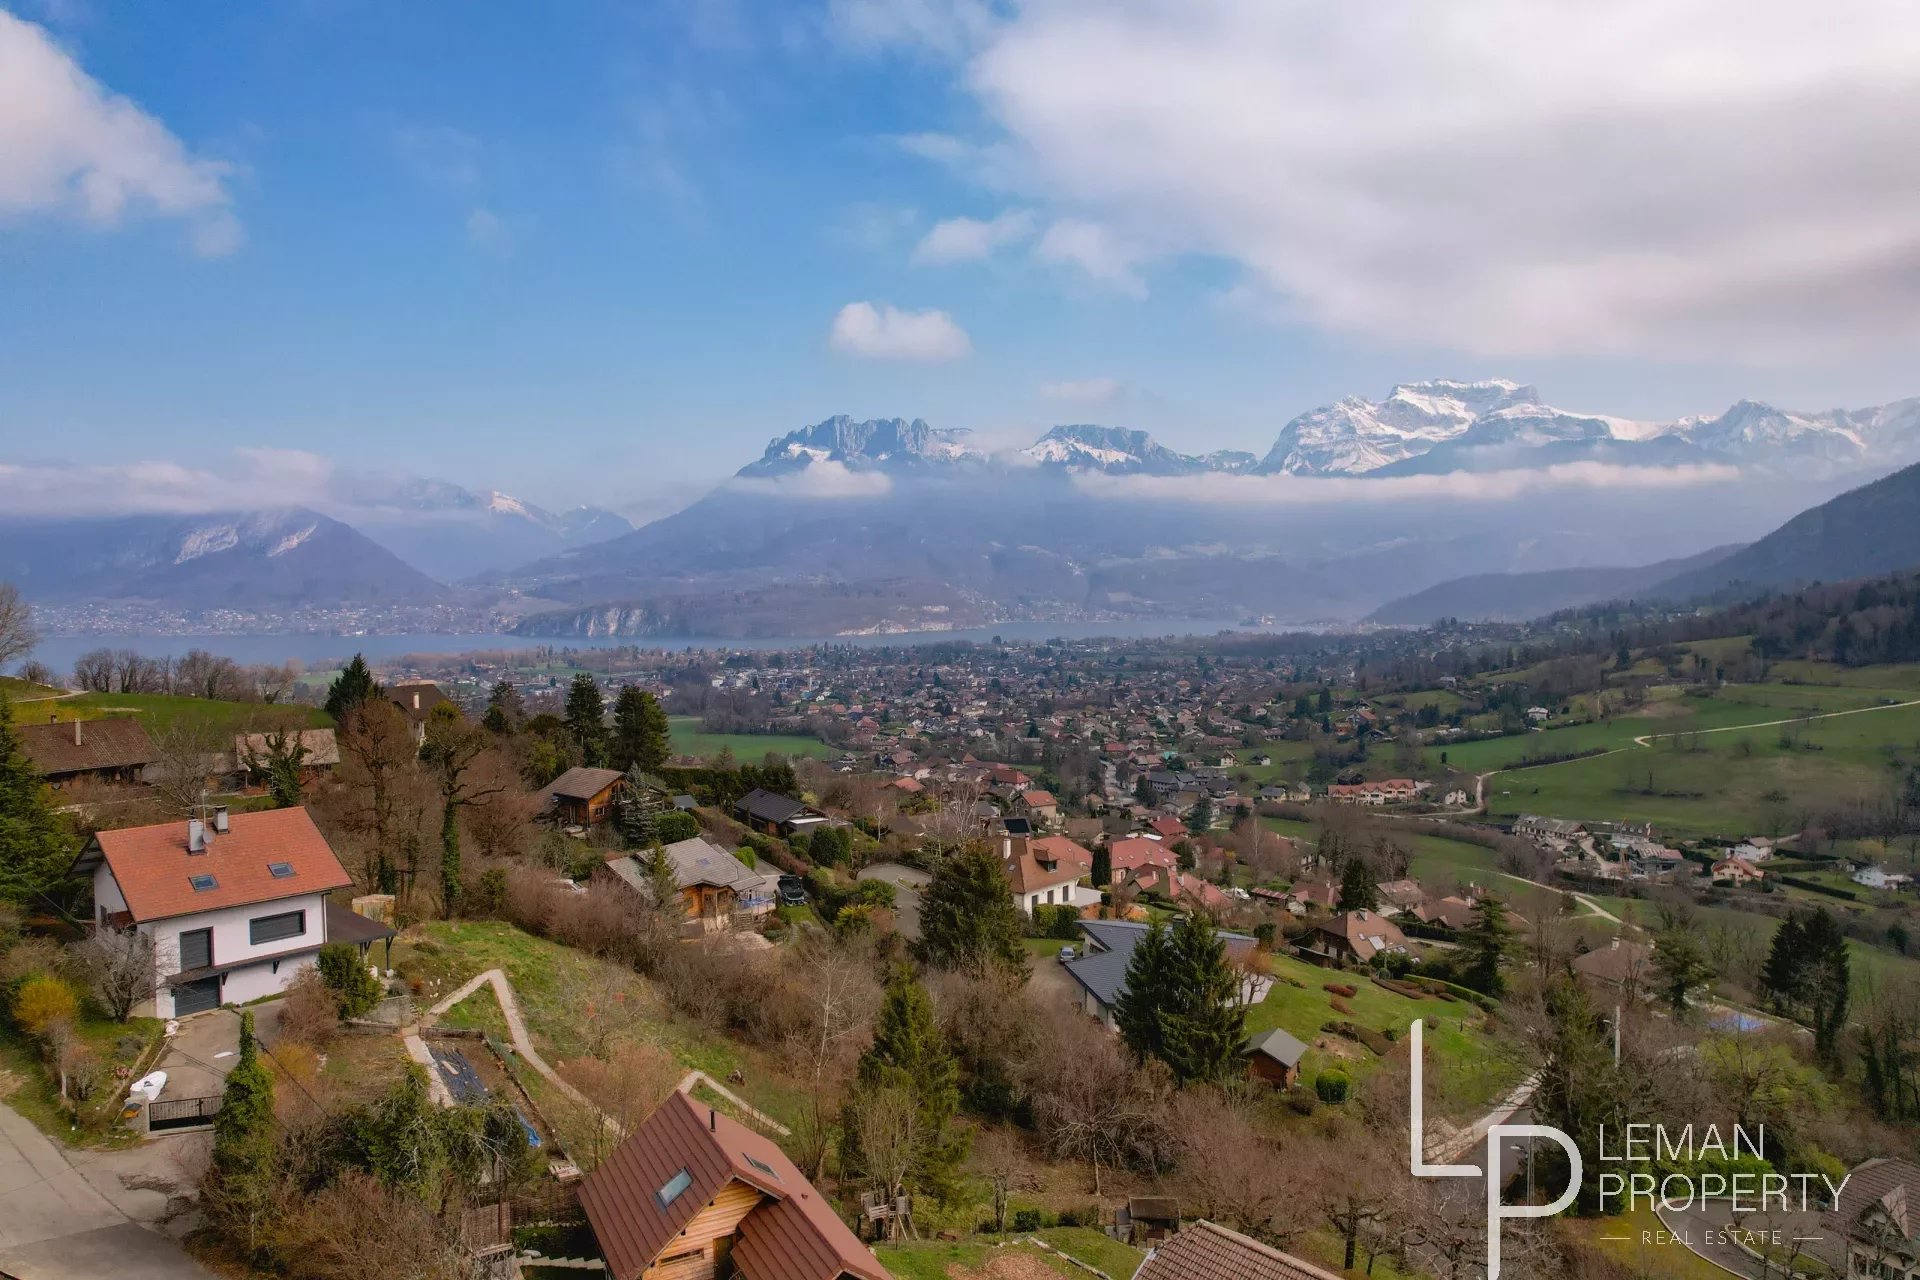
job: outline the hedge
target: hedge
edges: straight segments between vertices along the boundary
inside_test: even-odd
[[[1834,887],[1788,875],[1776,875],[1775,879],[1779,883],[1809,891],[1849,901],[1858,901],[1860,896],[1856,891]]]
[[[1382,1057],[1391,1052],[1392,1044],[1386,1036],[1370,1028],[1348,1021],[1330,1021],[1322,1025],[1323,1031],[1356,1041]]]

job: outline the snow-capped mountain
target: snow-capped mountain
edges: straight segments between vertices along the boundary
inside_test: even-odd
[[[913,473],[950,465],[984,463],[988,455],[968,444],[965,429],[934,429],[921,419],[892,418],[857,421],[846,415],[837,415],[770,441],[762,457],[739,470],[740,478],[770,478],[794,474],[819,463],[836,463],[850,470]]]
[[[1489,414],[1513,406],[1538,404],[1536,389],[1506,380],[1470,382],[1438,380],[1396,386],[1387,398],[1377,403],[1355,396],[1309,411],[1288,422],[1259,468],[1259,472],[1307,475],[1364,473],[1424,453],[1465,433],[1475,422]]]
[[[155,515],[0,521],[0,578],[13,582],[33,598],[51,601],[144,600],[180,607],[253,609],[297,605],[427,604],[446,599],[447,590],[349,526],[311,509],[291,509],[187,516]]]
[[[1033,445],[1019,452],[1023,459],[1042,466],[1116,474],[1178,475],[1217,469],[1239,469],[1241,459],[1252,456],[1224,451],[1204,458],[1179,453],[1158,443],[1147,432],[1087,424],[1055,426]]]
[[[630,532],[634,526],[621,515],[601,508],[584,506],[558,513],[497,490],[474,491],[443,480],[345,471],[329,478],[327,508],[429,575],[449,582],[527,562],[556,552]]]

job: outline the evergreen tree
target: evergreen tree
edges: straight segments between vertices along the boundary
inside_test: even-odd
[[[260,1233],[266,1224],[272,1187],[275,1132],[272,1079],[258,1055],[252,1010],[242,1010],[237,1062],[225,1077],[220,1108],[215,1119],[211,1162],[213,1185],[212,1207],[245,1241],[249,1254],[258,1250]]]
[[[1696,933],[1686,928],[1671,928],[1659,933],[1654,942],[1653,966],[1657,980],[1657,992],[1677,1018],[1687,1011],[1689,993],[1710,981],[1714,973]]]
[[[590,767],[605,767],[608,756],[608,744],[604,700],[598,683],[590,673],[581,672],[573,677],[564,707],[564,721],[568,737],[580,755],[583,764]]]
[[[1091,878],[1095,888],[1105,888],[1111,885],[1113,877],[1110,848],[1103,842],[1094,849],[1091,870]]]
[[[1836,1057],[1850,1007],[1850,956],[1844,932],[1835,916],[1824,907],[1812,907],[1797,911],[1779,926],[1761,974],[1760,984],[1774,1010],[1801,1019],[1812,1029],[1816,1054],[1829,1063]]]
[[[684,903],[672,859],[663,846],[656,843],[640,860],[641,869],[648,881],[650,903],[661,916],[676,921],[684,912]]]
[[[847,1108],[856,1115],[863,1097],[881,1089],[900,1089],[912,1096],[916,1110],[915,1143],[909,1189],[943,1199],[952,1191],[958,1165],[965,1159],[969,1145],[967,1130],[952,1125],[960,1100],[958,1066],[941,1033],[927,992],[904,968],[894,974],[876,1022],[873,1043],[859,1061],[855,1092]],[[857,1134],[857,1120],[844,1125],[845,1133]]]
[[[622,833],[630,847],[643,848],[650,846],[661,838],[660,819],[669,810],[667,797],[647,780],[637,763],[628,767],[626,784],[619,803],[619,820]]]
[[[30,909],[42,911],[68,882],[71,865],[78,852],[77,843],[56,806],[41,773],[27,755],[13,726],[10,702],[0,694],[0,898]]]
[[[1243,1069],[1245,1049],[1245,1009],[1239,1000],[1239,980],[1227,962],[1225,945],[1209,919],[1197,913],[1184,916],[1169,930],[1156,922],[1136,947],[1128,968],[1126,986],[1114,1013],[1123,1038],[1138,1057],[1162,1059],[1180,1083],[1224,1081]]]
[[[1343,870],[1337,905],[1337,911],[1377,910],[1379,902],[1378,882],[1371,865],[1364,857],[1353,857],[1348,860]]]
[[[1025,970],[1025,954],[1021,939],[1021,914],[1015,905],[999,858],[984,842],[972,841],[938,862],[921,899],[921,937],[915,948],[923,961],[938,968],[980,970],[997,964],[1016,971]]]
[[[1214,817],[1214,807],[1209,796],[1203,793],[1197,800],[1189,812],[1186,824],[1189,831],[1197,835],[1206,832],[1212,825]]]
[[[614,725],[611,747],[611,767],[626,769],[657,770],[665,764],[670,755],[668,720],[657,699],[649,692],[630,685],[622,688],[615,702]]]
[[[510,680],[503,678],[492,687],[482,722],[485,728],[499,736],[517,732],[525,722],[525,707],[518,690]]]
[[[362,655],[357,653],[330,685],[323,709],[338,724],[343,725],[349,713],[364,702],[381,696],[382,689],[374,680],[371,672]]]
[[[1155,920],[1135,946],[1128,964],[1124,986],[1114,1007],[1114,1018],[1119,1034],[1138,1059],[1164,1058],[1166,1054],[1162,1013],[1175,999],[1169,988],[1173,969],[1171,937],[1163,922]]]
[[[1791,1014],[1799,1002],[1806,977],[1807,947],[1801,913],[1795,912],[1782,921],[1776,931],[1760,976],[1760,986],[1770,1008],[1780,1014]]]
[[[1155,802],[1155,796],[1147,775],[1143,773],[1137,776],[1133,790],[1134,797],[1138,803],[1147,806],[1152,806]]]
[[[1461,975],[1464,984],[1484,994],[1498,998],[1504,995],[1506,982],[1500,968],[1512,945],[1513,930],[1507,922],[1505,907],[1498,898],[1488,895],[1482,897],[1460,939]]]

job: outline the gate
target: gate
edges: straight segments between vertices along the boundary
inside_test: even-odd
[[[160,1100],[147,1105],[148,1131],[163,1131],[196,1127],[212,1126],[222,1100],[218,1095],[202,1097]]]

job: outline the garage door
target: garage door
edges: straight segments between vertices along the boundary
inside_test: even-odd
[[[220,978],[215,976],[173,987],[175,1012],[176,1017],[216,1009],[220,1004]]]

